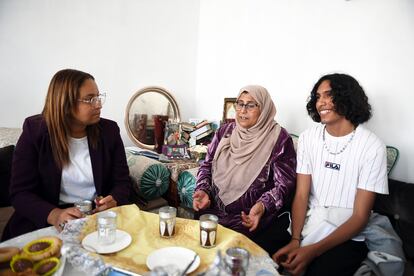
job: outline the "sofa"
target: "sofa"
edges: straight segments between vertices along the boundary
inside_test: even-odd
[[[9,184],[12,158],[14,150],[15,145],[22,131],[21,129],[15,128],[7,128],[1,127],[0,130],[0,237],[2,236],[3,230],[7,222],[15,210],[10,206],[9,195],[9,190],[8,192]]]
[[[378,195],[375,202],[374,211],[387,216],[390,220],[395,230],[403,242],[403,247],[407,260],[406,270],[405,275],[414,275],[414,267],[413,269],[414,256],[414,183],[407,183],[391,179],[389,179],[389,195]],[[13,210],[8,199],[8,192],[11,164],[14,146],[21,133],[21,129],[0,128],[0,221],[0,237],[6,223],[13,212]],[[141,196],[135,194],[131,201],[141,205],[140,208],[154,210],[154,208],[167,204],[165,200],[158,198],[155,200],[162,201],[154,206],[147,206],[148,201],[142,200]],[[136,168],[131,164],[141,164],[141,162],[131,162],[131,156],[127,154],[130,170],[133,170],[130,177],[134,178]]]
[[[407,261],[404,276],[414,275],[414,210],[414,183],[407,183],[391,179],[389,179],[389,195],[377,195],[374,205],[374,211],[388,217],[394,229],[403,242],[403,248]]]

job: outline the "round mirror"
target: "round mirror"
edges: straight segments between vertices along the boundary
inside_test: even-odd
[[[135,93],[130,99],[126,108],[125,124],[127,132],[132,141],[140,148],[156,150],[161,153],[161,148],[164,141],[164,133],[165,123],[171,120],[174,122],[180,122],[180,112],[177,103],[172,95],[168,91],[163,88],[154,86],[144,88]]]

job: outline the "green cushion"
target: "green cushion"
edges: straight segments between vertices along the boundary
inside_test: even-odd
[[[399,156],[399,152],[398,149],[392,146],[386,146],[387,154],[387,173],[390,174],[395,165],[397,161]]]
[[[290,133],[290,135],[292,139],[294,146],[295,151],[297,151],[297,147],[298,141],[299,136],[295,134]]]
[[[192,208],[193,204],[193,195],[196,184],[196,176],[198,171],[198,167],[186,170],[180,173],[177,183],[177,187],[179,196],[180,197],[181,205],[185,207]]]
[[[134,191],[140,195],[147,200],[152,200],[158,198],[162,195],[168,190],[170,178],[170,172],[162,163],[152,159],[142,156],[134,155],[127,151],[126,154],[131,177],[133,181],[133,185]]]

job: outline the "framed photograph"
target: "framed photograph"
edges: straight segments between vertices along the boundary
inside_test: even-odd
[[[223,118],[222,122],[225,123],[227,123],[235,120],[236,116],[236,111],[234,105],[237,99],[238,98],[224,98]]]
[[[177,145],[181,137],[181,132],[179,123],[173,122],[166,122],[164,133],[164,144],[169,145]]]
[[[185,145],[163,145],[162,150],[163,155],[164,155],[169,159],[180,159],[189,158],[189,155],[187,151],[187,146]]]

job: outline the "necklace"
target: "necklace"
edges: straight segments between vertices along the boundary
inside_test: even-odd
[[[354,129],[350,138],[346,144],[337,152],[331,152],[326,143],[325,136],[326,129],[326,125],[324,126],[323,135],[323,144],[325,149],[329,154],[336,155],[341,154],[347,147],[352,141],[354,137],[355,133],[355,129]]]

